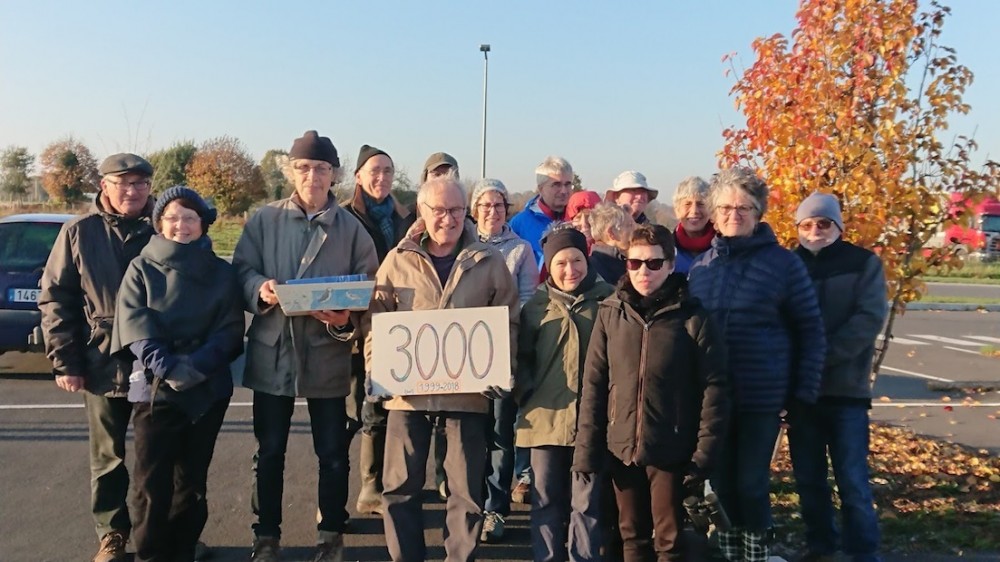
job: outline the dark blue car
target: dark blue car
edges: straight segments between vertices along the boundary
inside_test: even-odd
[[[0,354],[9,351],[41,351],[43,347],[40,328],[40,315],[37,304],[41,275],[56,238],[63,224],[75,216],[66,214],[22,214],[0,218]]]

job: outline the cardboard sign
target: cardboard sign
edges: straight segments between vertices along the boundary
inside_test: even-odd
[[[362,311],[367,309],[374,292],[375,281],[331,282],[318,282],[314,283],[302,282],[307,280],[299,280],[295,283],[279,284],[275,286],[275,291],[282,309],[286,316],[295,316],[307,314],[311,311],[324,310],[343,310]]]
[[[381,313],[372,316],[372,388],[374,394],[390,394],[395,396],[464,393],[478,393],[492,386],[511,389],[509,310],[504,306],[442,310]]]

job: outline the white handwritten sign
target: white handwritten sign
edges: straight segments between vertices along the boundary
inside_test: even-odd
[[[374,394],[409,395],[467,393],[481,392],[491,385],[509,389],[511,385],[509,310],[504,306],[458,309],[381,313],[372,316],[372,352],[371,379]]]

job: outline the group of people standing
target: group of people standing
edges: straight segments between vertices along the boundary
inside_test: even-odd
[[[673,231],[650,223],[644,209],[658,195],[640,172],[622,172],[605,195],[573,189],[573,169],[564,158],[548,157],[535,170],[537,194],[512,218],[508,188],[496,178],[461,184],[457,160],[445,153],[433,153],[424,165],[415,210],[399,204],[391,193],[395,165],[387,152],[365,144],[359,152],[353,197],[340,207],[330,189],[345,173],[331,139],[310,130],[292,143],[287,169],[296,189],[290,197],[263,206],[249,218],[230,263],[215,256],[208,233],[216,212],[194,190],[178,185],[151,197],[152,166],[138,155],[118,154],[105,160],[94,210],[64,226],[43,274],[41,308],[47,350],[60,388],[84,392],[90,439],[93,512],[101,545],[95,561],[122,560],[130,537],[138,560],[193,561],[207,517],[207,473],[233,388],[228,364],[244,351],[244,310],[253,316],[246,335],[244,385],[253,391],[254,467],[252,561],[273,562],[281,558],[282,490],[289,432],[296,397],[306,400],[319,476],[315,562],[341,561],[348,522],[349,443],[361,431],[357,512],[382,515],[390,557],[397,562],[426,559],[422,505],[427,459],[434,453],[446,510],[445,549],[448,560],[474,560],[480,543],[502,541],[513,495],[527,495],[531,505],[531,545],[534,560],[690,560],[682,500],[714,488],[733,526],[718,532],[719,555],[727,560],[767,560],[772,524],[769,499],[769,463],[782,422],[787,426],[811,559],[820,560],[840,549],[857,560],[877,560],[878,533],[867,472],[869,381],[874,342],[886,314],[884,275],[878,257],[843,240],[844,222],[835,196],[817,193],[805,198],[795,217],[801,245],[793,251],[782,248],[766,221],[768,186],[748,169],[723,169],[708,182],[692,176],[678,185],[673,202],[679,223]],[[510,384],[479,393],[386,396],[373,392],[371,315],[383,312],[485,307],[508,306],[512,365]],[[368,312],[322,311],[287,317],[278,304],[275,286],[293,279],[359,274],[376,279]],[[129,517],[124,438],[130,418],[135,428],[135,512]],[[838,533],[827,477],[832,462],[843,513],[843,537]]]

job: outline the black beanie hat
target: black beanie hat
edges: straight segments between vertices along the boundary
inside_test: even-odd
[[[550,265],[553,258],[559,251],[568,248],[576,248],[586,257],[588,252],[586,238],[582,233],[574,228],[562,228],[548,233],[542,241],[545,269],[550,271]]]
[[[182,185],[176,185],[164,191],[157,199],[154,206],[152,217],[153,225],[157,232],[161,232],[160,221],[167,205],[171,202],[178,199],[183,199],[190,202],[201,219],[203,230],[207,231],[209,225],[215,222],[217,216],[217,212],[215,208],[211,208],[207,203],[197,192],[190,188]]]
[[[302,137],[295,139],[288,156],[293,159],[306,159],[329,162],[334,168],[340,168],[340,163],[337,151],[332,142],[328,137],[320,137],[315,130],[305,131]]]
[[[391,160],[393,159],[384,151],[375,147],[365,144],[360,149],[355,172],[359,171],[368,159],[378,155],[384,155]]]

